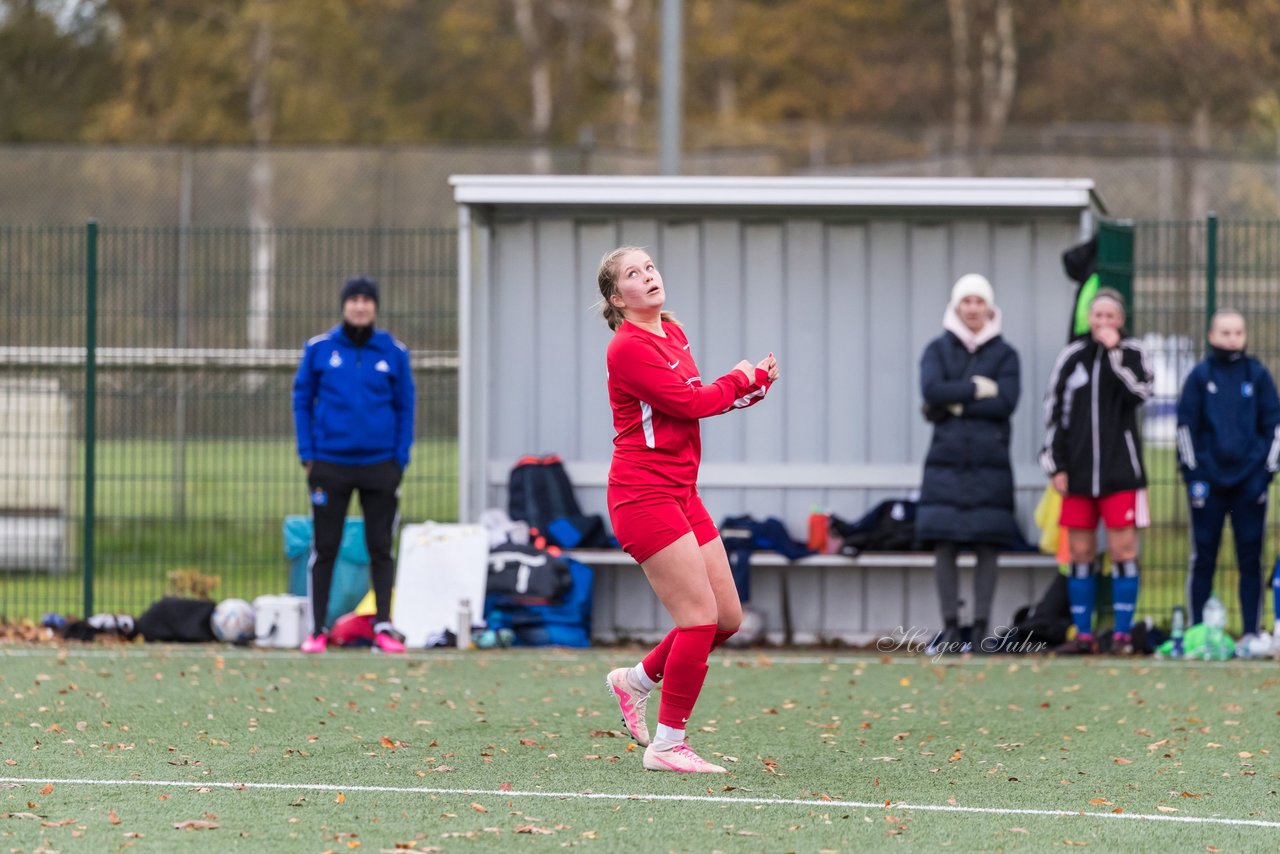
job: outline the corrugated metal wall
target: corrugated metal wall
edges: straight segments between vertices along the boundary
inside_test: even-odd
[[[498,212],[483,222],[478,281],[492,281],[491,294],[475,287],[476,312],[472,327],[483,355],[473,386],[484,398],[487,449],[487,489],[471,503],[505,507],[505,473],[523,453],[557,453],[570,463],[585,511],[606,513],[603,486],[611,450],[612,430],[603,359],[610,334],[595,308],[597,263],[605,251],[622,244],[647,246],[666,280],[669,307],[685,325],[704,378],[718,377],[743,358],[753,361],[776,352],[784,377],[763,405],[705,421],[703,497],[716,520],[731,513],[782,517],[799,537],[812,504],[854,519],[881,498],[906,495],[917,483],[931,432],[919,413],[918,360],[925,345],[938,334],[951,285],[960,274],[979,271],[993,280],[1007,338],[1022,355],[1023,396],[1015,417],[1014,462],[1024,529],[1034,538],[1029,516],[1045,483],[1034,463],[1042,432],[1041,397],[1053,361],[1064,343],[1074,286],[1061,271],[1060,252],[1080,239],[1080,212],[904,214],[900,211],[802,211],[794,213],[658,212],[624,216],[556,211]]]

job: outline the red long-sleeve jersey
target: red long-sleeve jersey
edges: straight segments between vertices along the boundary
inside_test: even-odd
[[[625,321],[616,331],[607,351],[608,388],[615,428],[614,451],[609,478],[610,485],[691,487],[696,484],[701,455],[699,419],[752,405],[764,397],[770,387],[767,372],[756,368],[754,384],[737,369],[704,386],[683,329],[677,324],[663,321],[664,338]]]

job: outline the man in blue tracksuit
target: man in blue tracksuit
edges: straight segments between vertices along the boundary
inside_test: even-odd
[[[341,291],[342,323],[306,343],[295,379],[292,399],[299,457],[307,473],[314,524],[314,551],[311,562],[310,588],[314,630],[301,649],[316,654],[326,650],[330,627],[325,624],[331,583],[351,494],[359,491],[376,608],[375,646],[383,652],[404,652],[402,638],[391,625],[390,610],[395,571],[392,559],[392,540],[398,509],[398,490],[413,441],[415,392],[407,347],[387,332],[374,327],[380,297],[376,281],[358,276],[347,281]]]
[[[1237,310],[1219,310],[1210,322],[1207,357],[1191,371],[1181,391],[1177,411],[1177,446],[1183,476],[1187,484],[1193,537],[1193,550],[1187,586],[1192,623],[1201,622],[1203,607],[1210,596],[1225,517],[1231,516],[1239,571],[1239,593],[1245,637],[1240,647],[1246,650],[1259,628],[1262,584],[1261,557],[1269,484],[1280,463],[1280,402],[1271,374],[1258,360],[1245,354],[1245,320]]]

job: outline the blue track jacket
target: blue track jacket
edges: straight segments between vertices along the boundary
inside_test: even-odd
[[[1243,354],[1211,348],[1210,354],[1191,371],[1184,384],[1177,406],[1177,444],[1182,473],[1186,482],[1203,481],[1214,487],[1229,488],[1264,468],[1272,474],[1280,467],[1280,398],[1270,373],[1258,360]]]
[[[293,385],[293,409],[299,456],[302,462],[318,460],[347,465],[368,465],[393,459],[403,471],[408,465],[414,430],[415,390],[407,348],[388,332],[375,328],[369,341],[358,347],[347,337],[341,324],[307,341]]]

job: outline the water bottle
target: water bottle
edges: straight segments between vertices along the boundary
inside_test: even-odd
[[[1176,659],[1183,657],[1183,646],[1185,630],[1185,609],[1181,604],[1173,607],[1170,638],[1172,642],[1171,657]]]
[[[816,552],[824,552],[827,546],[829,518],[827,514],[815,505],[811,509],[808,521],[808,530],[807,545],[810,550]]]
[[[1211,595],[1203,607],[1203,622],[1208,629],[1225,629],[1227,616],[1225,607],[1221,601],[1215,595]]]
[[[1202,616],[1205,629],[1205,643],[1203,649],[1203,659],[1208,660],[1223,660],[1228,657],[1226,648],[1228,645],[1225,630],[1227,616],[1225,606],[1215,595],[1211,595],[1204,605]]]
[[[468,649],[472,646],[471,625],[472,618],[470,604],[468,599],[462,599],[459,603],[457,615],[456,644],[458,649]]]

